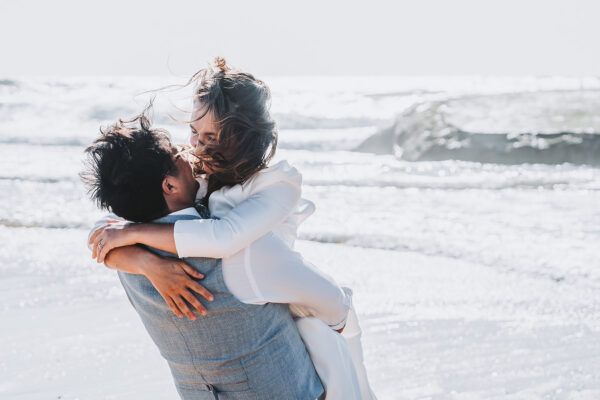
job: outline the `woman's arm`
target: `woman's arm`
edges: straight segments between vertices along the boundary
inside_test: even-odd
[[[175,223],[173,232],[175,245],[179,257],[203,257],[222,258],[227,257],[241,250],[257,239],[273,229],[277,225],[287,218],[294,210],[301,194],[300,187],[289,182],[283,181],[271,185],[255,193],[239,204],[218,220],[212,219],[180,220]]]
[[[204,219],[180,220],[173,224],[133,223],[109,223],[97,229],[89,239],[89,243],[93,247],[92,255],[99,263],[103,262],[106,254],[116,248],[136,244],[144,244],[150,247],[177,254],[181,257],[200,257],[223,258],[234,254],[271,230],[291,214],[299,200],[301,192],[299,187],[284,181],[273,184],[252,195],[232,209],[220,219]]]
[[[97,228],[88,239],[88,243],[92,249],[92,258],[96,258],[98,263],[104,262],[106,255],[114,249],[135,244],[144,244],[150,247],[165,251],[171,253],[177,253],[173,232],[174,224],[130,223],[117,222],[115,223],[107,223]]]
[[[201,257],[224,258],[237,252],[268,232],[294,212],[301,195],[302,176],[297,169],[291,166],[285,160],[262,171],[240,189],[249,196],[218,220],[209,219],[197,220],[181,220],[176,222],[174,226],[170,224],[132,224],[113,227],[106,237],[94,237],[98,240],[89,240],[94,247],[93,254],[101,263],[110,249],[138,243],[169,252],[176,253],[181,257]],[[99,250],[97,246],[101,240],[105,251]]]

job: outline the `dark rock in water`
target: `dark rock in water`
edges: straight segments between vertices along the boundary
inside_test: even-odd
[[[448,117],[444,111],[447,102],[433,102],[413,106],[401,115],[394,125],[379,132],[365,140],[354,150],[379,154],[394,154],[400,159],[410,161],[429,161],[454,160],[509,164],[532,163],[540,163],[553,164],[566,163],[600,165],[600,134],[571,132],[541,133],[522,132],[518,133],[485,133],[469,132],[454,125],[447,121]]]
[[[17,82],[13,80],[5,79],[0,79],[0,86],[17,86]]]

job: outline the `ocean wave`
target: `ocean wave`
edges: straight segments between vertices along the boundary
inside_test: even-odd
[[[20,110],[26,109],[31,106],[31,104],[20,102],[15,102],[11,103],[0,103],[0,111],[8,113],[11,113]]]
[[[399,116],[393,126],[384,129],[365,140],[354,150],[379,154],[395,154],[398,159],[409,161],[427,161],[456,160],[506,164],[538,163],[551,164],[566,163],[600,165],[600,135],[596,131],[599,97],[597,91],[592,92],[596,103],[585,103],[589,109],[556,109],[554,103],[565,96],[577,97],[583,105],[587,98],[580,99],[582,91],[558,92],[469,97],[415,104]],[[508,129],[504,132],[493,132],[494,126],[501,126]],[[518,118],[509,115],[519,111],[519,106],[525,106]],[[462,125],[481,128],[480,132],[463,128]],[[494,107],[507,109],[504,113],[496,111]],[[536,131],[526,130],[532,127],[539,127]]]
[[[54,222],[32,221],[23,221],[15,219],[0,218],[0,226],[11,228],[34,228],[57,229],[90,229],[90,225],[85,223],[67,222]]]
[[[18,86],[18,82],[14,80],[8,79],[0,79],[0,86],[14,86],[12,87]]]
[[[0,176],[0,181],[18,181],[25,182],[48,183],[73,182],[78,182],[78,176],[69,177],[71,176],[61,177],[47,177],[25,176]]]
[[[418,253],[429,256],[457,259],[482,265],[501,271],[509,272],[513,274],[521,274],[532,278],[550,280],[558,283],[567,284],[576,282],[580,285],[597,288],[600,283],[600,276],[586,271],[572,270],[565,270],[548,266],[547,270],[539,270],[516,265],[509,255],[503,255],[487,257],[478,251],[465,251],[455,248],[447,248],[443,246],[438,246],[433,243],[425,244],[403,242],[400,238],[389,235],[318,233],[301,233],[298,239],[327,244],[338,244],[367,249]]]
[[[116,105],[112,106],[99,104],[94,106],[88,111],[87,115],[87,119],[98,121],[116,121],[120,118],[126,119],[129,115],[133,116],[137,112],[139,113],[139,110],[137,111],[134,108],[130,107]]]
[[[330,129],[353,128],[376,126],[382,122],[382,120],[373,118],[359,117],[329,118],[328,117],[304,115],[295,113],[275,113],[274,117],[280,129]]]
[[[550,178],[546,179],[534,177],[526,177],[511,179],[505,179],[502,177],[495,177],[489,180],[479,179],[452,179],[448,178],[442,179],[425,179],[419,180],[408,177],[405,179],[400,178],[388,179],[353,180],[347,179],[338,180],[318,179],[305,179],[303,183],[308,186],[315,186],[369,188],[423,189],[446,190],[494,190],[517,189],[546,189],[550,190],[560,188],[571,188],[575,189],[579,188],[594,192],[600,190],[596,182],[586,179],[562,178]]]
[[[398,242],[396,237],[388,235],[358,235],[338,233],[303,233],[299,235],[300,239],[314,242],[336,244],[344,244],[359,247],[398,251],[401,250],[409,250],[409,247]]]
[[[16,136],[8,137],[0,137],[0,144],[13,144],[22,145],[45,146],[65,146],[69,147],[73,146],[78,147],[86,147],[91,144],[92,140],[88,137],[50,137],[38,136],[34,137]]]
[[[364,96],[368,98],[378,99],[392,97],[418,96],[419,95],[430,95],[444,93],[443,91],[438,91],[422,89],[415,89],[411,90],[398,91],[390,92],[386,92],[365,94]]]

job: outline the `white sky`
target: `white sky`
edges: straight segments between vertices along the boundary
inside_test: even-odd
[[[498,75],[600,75],[600,0],[463,0],[317,1],[253,0],[237,1],[165,0],[158,2],[130,0],[1,0],[0,5],[0,76],[39,75],[187,75],[203,66],[216,55],[223,55],[234,65],[261,75],[438,75],[469,74]]]

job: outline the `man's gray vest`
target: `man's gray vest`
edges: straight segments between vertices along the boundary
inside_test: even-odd
[[[199,282],[214,295],[214,302],[209,302],[197,295],[209,313],[204,317],[200,316],[194,321],[174,315],[161,296],[145,276],[119,272],[119,277],[131,302],[150,335],[169,365],[178,391],[182,399],[189,400],[219,399],[252,400],[315,400],[324,391],[286,305],[280,304],[248,305],[240,302],[229,292],[223,280],[221,260],[205,258],[184,258],[186,262],[206,276]],[[172,223],[179,219],[193,219],[197,217],[186,215],[170,215],[155,221],[161,223]],[[149,249],[159,254],[174,256],[154,249]]]

